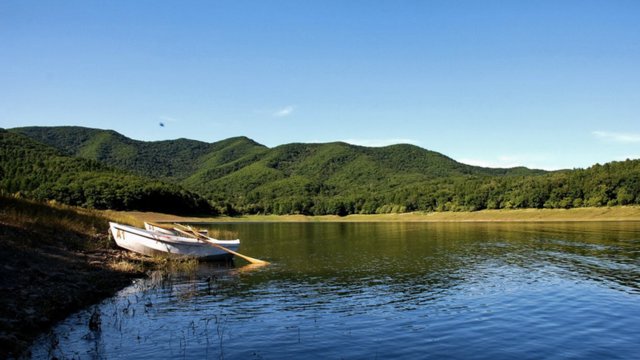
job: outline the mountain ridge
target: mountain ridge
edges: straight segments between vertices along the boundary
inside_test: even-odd
[[[134,140],[114,131],[79,127],[24,127],[11,129],[66,152],[140,175],[176,183],[198,193],[219,204],[230,202],[243,211],[266,197],[274,202],[280,197],[311,198],[364,194],[368,198],[375,197],[377,193],[445,178],[468,176],[537,176],[547,172],[523,168],[505,169],[484,168],[460,163],[440,153],[409,144],[396,144],[383,147],[367,147],[340,142],[318,143],[288,143],[269,148],[247,137],[234,137],[210,143],[186,139],[151,141]],[[266,205],[250,211],[262,211]]]
[[[116,137],[116,144],[143,147],[159,147],[163,144],[175,145],[183,143],[186,148],[203,151],[203,149],[209,150],[219,147],[224,144],[240,141],[266,150],[277,151],[282,148],[287,148],[303,146],[310,148],[328,146],[344,146],[353,149],[365,149],[372,153],[399,152],[395,149],[402,149],[406,152],[411,151],[415,154],[416,151],[426,153],[445,158],[455,164],[462,169],[473,169],[490,173],[506,173],[512,170],[524,169],[538,173],[547,172],[539,169],[530,169],[521,166],[509,168],[493,168],[470,165],[459,162],[443,154],[411,144],[394,144],[381,147],[371,147],[355,145],[340,141],[321,143],[310,143],[298,142],[283,144],[270,148],[263,145],[245,136],[237,136],[213,142],[208,142],[183,138],[153,141],[135,140],[113,130],[91,128],[76,126],[32,126],[7,129],[9,131],[21,133],[41,142],[81,157],[90,158],[109,163],[109,158],[98,153],[93,153],[96,139],[105,140],[106,135]],[[70,140],[69,134],[76,138]],[[118,149],[111,147],[111,152]],[[197,151],[195,155],[200,155]]]
[[[70,155],[96,160],[117,168],[128,170],[141,175],[170,180],[182,180],[185,174],[196,171],[193,160],[209,154],[211,150],[233,141],[243,140],[243,137],[231,138],[214,143],[208,143],[196,140],[186,139],[165,140],[149,142],[129,138],[115,131],[74,126],[64,126],[62,127],[25,127],[9,129],[9,131],[17,132],[65,152]],[[245,137],[247,143],[251,142],[260,147],[260,145]]]
[[[0,130],[0,186],[0,191],[41,200],[54,200],[67,204],[102,209],[131,210],[152,210],[178,214],[212,213],[214,209],[200,196],[183,188],[179,185],[134,175],[122,170],[109,167],[99,161],[71,156],[55,148],[34,140],[19,133]]]
[[[640,160],[597,164],[587,169],[548,171],[524,168],[487,168],[463,164],[442,154],[410,144],[397,144],[384,147],[365,147],[341,142],[319,143],[291,143],[269,148],[249,138],[240,136],[209,143],[187,139],[168,140],[148,142],[131,139],[114,131],[77,127],[21,127],[7,130],[25,136],[71,155],[98,162],[125,172],[175,184],[204,197],[222,213],[325,214],[379,213],[415,211],[460,211],[510,208],[563,208],[587,206],[623,205],[640,203]]]

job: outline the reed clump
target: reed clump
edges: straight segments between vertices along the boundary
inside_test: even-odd
[[[238,239],[239,235],[238,231],[234,231],[223,229],[209,229],[208,232],[208,236],[216,239],[225,240],[229,240]]]
[[[136,272],[144,272],[145,269],[143,263],[137,263],[127,260],[118,260],[114,261],[110,261],[108,264],[109,268],[115,271],[135,273]]]
[[[172,258],[164,256],[154,256],[150,258],[155,264],[157,269],[164,270],[170,272],[189,272],[194,271],[197,269],[199,262],[196,258],[190,257]]]

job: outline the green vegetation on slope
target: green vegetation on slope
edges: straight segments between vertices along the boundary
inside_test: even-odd
[[[112,167],[122,169],[138,175],[159,179],[174,181],[180,181],[203,170],[216,168],[232,162],[246,153],[266,148],[246,138],[233,138],[211,144],[193,140],[183,139],[164,141],[148,142],[133,140],[111,130],[104,130],[70,126],[62,127],[27,127],[11,129],[10,131],[20,133],[40,142],[53,147],[70,155],[98,161]]]
[[[99,209],[142,210],[149,210],[173,213],[211,213],[212,209],[206,201],[198,195],[184,189],[178,185],[152,180],[129,174],[121,170],[111,169],[96,161],[66,156],[57,150],[16,133],[0,130],[0,191],[8,193],[20,193],[27,197],[39,200],[54,200],[66,204]]]
[[[411,145],[397,145],[381,148],[369,148],[340,143],[323,144],[288,144],[271,149],[253,163],[223,177],[206,179],[194,187],[198,192],[220,204],[227,203],[223,208],[231,208],[240,213],[311,214],[339,214],[397,212],[436,209],[428,203],[436,194],[428,187],[433,184],[448,186],[456,179],[513,177],[522,175],[537,176],[546,172],[524,169],[490,169],[470,166],[459,163],[443,155]]]
[[[636,160],[598,165],[585,169],[548,172],[523,168],[494,169],[471,166],[459,163],[441,154],[407,144],[376,148],[369,148],[340,143],[312,144],[287,144],[270,149],[241,136],[209,144],[185,139],[157,142],[134,141],[112,131],[69,127],[37,128],[11,129],[37,139],[66,152],[102,162],[110,166],[176,183],[205,197],[223,213],[336,215],[404,212],[413,211],[473,211],[486,209],[559,208],[640,204],[640,162]]]

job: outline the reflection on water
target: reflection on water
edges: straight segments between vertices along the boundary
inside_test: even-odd
[[[640,223],[472,224],[374,223],[287,224],[287,223],[215,224],[211,227],[237,231],[243,241],[241,251],[273,262],[267,267],[246,266],[226,267],[203,263],[196,272],[185,274],[154,273],[97,306],[70,317],[33,348],[33,357],[86,358],[225,358],[230,359],[293,358],[487,358],[635,358],[640,347]]]

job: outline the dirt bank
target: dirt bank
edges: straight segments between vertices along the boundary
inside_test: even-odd
[[[0,268],[0,358],[15,356],[24,351],[34,338],[53,324],[74,312],[109,296],[130,283],[132,278],[144,275],[133,268],[127,270],[115,270],[112,266],[123,260],[135,261],[125,252],[113,249],[88,250],[70,247],[66,241],[42,241],[43,236],[56,236],[51,234],[44,234],[4,223],[0,223],[0,257],[2,261]],[[97,239],[83,238],[82,234],[68,233],[60,236],[73,237],[75,241],[94,241]]]
[[[127,252],[115,249],[107,237],[108,221],[102,217],[85,214],[69,209],[65,209],[3,197],[0,201],[0,358],[16,357],[25,350],[36,336],[50,328],[53,324],[74,312],[108,297],[130,283],[134,277],[143,276],[147,260],[137,258]]]

